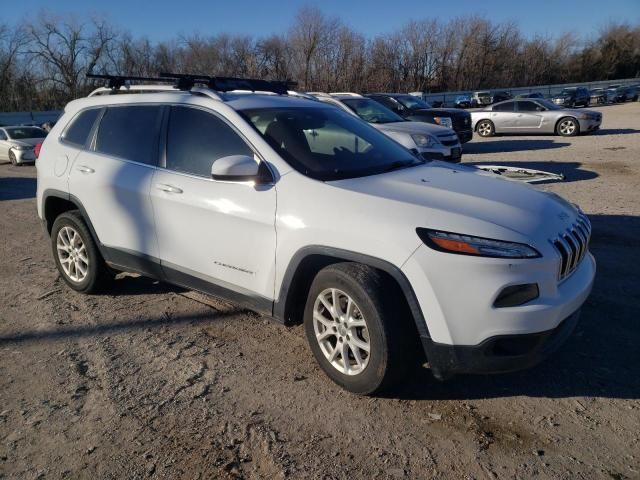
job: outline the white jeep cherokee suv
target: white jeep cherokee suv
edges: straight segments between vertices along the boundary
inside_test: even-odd
[[[68,104],[63,115],[44,142],[38,162],[37,212],[50,236],[54,260],[63,279],[73,289],[88,293],[100,290],[117,270],[131,271],[237,302],[285,323],[304,322],[310,346],[319,365],[332,380],[351,392],[368,394],[388,388],[425,355],[433,374],[441,380],[457,373],[503,372],[528,367],[544,358],[567,337],[576,324],[579,309],[591,291],[596,265],[588,249],[591,225],[582,211],[556,196],[467,167],[423,160],[353,115],[322,103],[292,96],[275,83],[260,82],[250,89],[275,90],[271,92],[231,91],[233,82],[209,81],[210,87],[145,86],[104,88]]]

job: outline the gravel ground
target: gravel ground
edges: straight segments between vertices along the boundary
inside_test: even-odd
[[[467,143],[464,162],[516,164],[566,173],[566,181],[542,186],[580,204],[594,223],[592,250],[598,261],[598,279],[576,332],[552,358],[533,370],[501,376],[459,377],[442,385],[424,368],[391,398],[358,398],[335,387],[315,366],[300,327],[286,328],[245,310],[146,279],[123,275],[107,295],[85,296],[71,291],[60,281],[35,213],[35,168],[0,165],[0,445],[0,478],[247,478],[413,478],[518,478],[615,479],[640,478],[640,344],[638,267],[640,257],[640,103],[598,108],[605,114],[603,128],[598,134],[570,139],[554,137],[500,137]]]

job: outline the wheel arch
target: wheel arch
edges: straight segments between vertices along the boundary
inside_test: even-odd
[[[97,246],[101,251],[101,244],[89,217],[84,207],[78,198],[66,192],[54,189],[48,189],[43,192],[42,202],[43,210],[42,214],[46,231],[49,235],[56,218],[62,213],[73,210],[78,210],[86,224]]]
[[[474,132],[477,132],[478,130],[478,126],[483,122],[488,122],[492,124],[494,132],[495,132],[495,125],[491,119],[489,118],[481,118],[475,122],[474,128]]]
[[[302,322],[302,316],[310,287],[317,273],[323,268],[336,263],[351,262],[363,264],[383,272],[397,289],[400,296],[405,302],[420,337],[430,338],[426,322],[414,291],[404,273],[396,266],[387,261],[372,256],[336,248],[316,245],[302,248],[295,253],[288,265],[281,283],[278,297],[274,303],[273,316],[286,324],[298,324]]]
[[[556,135],[560,134],[558,129],[559,125],[563,120],[570,119],[574,121],[575,121],[578,130],[577,134],[581,133],[580,132],[580,124],[578,119],[573,115],[564,115],[557,120],[554,127],[554,131]]]

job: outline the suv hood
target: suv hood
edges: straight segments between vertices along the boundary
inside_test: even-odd
[[[329,182],[333,186],[391,201],[396,205],[391,211],[394,216],[406,218],[413,223],[412,228],[425,227],[491,238],[496,238],[515,241],[526,241],[538,237],[551,238],[574,222],[578,212],[571,204],[555,194],[542,191],[521,182],[504,179],[472,167],[448,164],[444,162],[434,161],[422,166],[404,169],[386,174]]]
[[[430,123],[406,121],[407,122],[398,122],[383,124],[370,124],[381,131],[408,133],[409,134],[432,134],[430,135],[447,134],[453,135],[456,133],[451,129]]]

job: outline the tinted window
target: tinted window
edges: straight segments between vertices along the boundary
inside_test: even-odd
[[[10,139],[20,140],[21,139],[42,138],[46,137],[46,132],[40,128],[36,127],[13,127],[5,129]]]
[[[82,112],[74,118],[61,137],[66,141],[78,145],[85,145],[89,134],[101,109],[91,109]]]
[[[385,97],[372,97],[375,101],[379,102],[383,105],[395,111],[398,110],[398,106],[392,99]]]
[[[7,139],[6,134],[2,131],[0,131],[0,140],[5,140]]]
[[[381,124],[399,122],[404,122],[404,119],[392,111],[375,101],[368,98],[346,98],[340,100],[361,118],[368,122]]]
[[[539,110],[537,109],[541,109],[543,108],[533,102],[527,101],[521,101],[517,102],[517,107],[519,111],[530,112],[534,112]]]
[[[278,153],[294,168],[305,175],[321,180],[330,180],[371,175],[424,163],[415,157],[406,149],[353,115],[335,108],[301,108],[278,108],[246,110],[240,112]]]
[[[507,103],[497,104],[499,105],[494,105],[492,109],[493,111],[504,112],[514,112],[515,102],[505,102]]]
[[[244,155],[253,156],[253,151],[233,129],[218,117],[199,109],[183,107],[172,107],[168,128],[166,168],[210,178],[212,164],[219,158],[232,155]]]
[[[125,107],[112,107],[108,108],[100,123],[96,139],[96,151],[133,161],[146,164],[155,164],[157,156],[158,136],[161,108],[157,106],[127,106]]]

